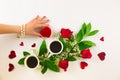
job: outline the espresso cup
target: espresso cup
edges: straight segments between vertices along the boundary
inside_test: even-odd
[[[32,55],[28,55],[25,59],[25,61],[24,62],[26,67],[30,69],[36,69],[39,65],[39,58],[38,60],[37,56]]]
[[[55,54],[60,54],[61,53],[63,49],[63,45],[61,41],[57,40],[53,40],[49,43],[48,50],[49,48],[50,55]]]

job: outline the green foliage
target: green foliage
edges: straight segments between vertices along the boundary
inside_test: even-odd
[[[47,53],[47,49],[46,42],[44,39],[40,47],[39,52],[39,56],[43,55]]]
[[[72,61],[76,61],[77,59],[73,56],[69,56],[67,59],[67,60]]]
[[[82,27],[79,31],[76,36],[76,41],[79,43],[84,37],[88,36],[92,36],[98,33],[100,31],[98,30],[91,31],[91,27],[92,29],[91,23],[85,24],[87,23],[83,23]]]
[[[30,55],[30,53],[26,51],[25,52],[24,50],[23,55],[26,56]]]
[[[88,35],[88,36],[92,36],[98,33],[100,31],[98,30],[93,30],[95,31],[91,31]]]
[[[21,58],[18,62],[19,63],[17,64],[24,65],[24,62],[25,58]]]
[[[67,47],[67,46],[63,38],[60,36],[59,39],[62,43],[63,45],[63,52]]]
[[[60,71],[59,68],[53,61],[49,60],[45,60],[44,65],[48,68],[53,71],[58,72]]]
[[[41,72],[43,75],[47,70],[48,68],[45,66],[44,66]]]
[[[78,43],[79,47],[80,50],[84,50],[91,47],[97,45],[93,42],[88,40],[84,41],[80,41],[82,42]]]

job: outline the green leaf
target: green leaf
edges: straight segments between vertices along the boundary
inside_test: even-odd
[[[44,39],[40,47],[39,52],[39,56],[40,56],[47,53],[46,41]]]
[[[83,23],[82,26],[82,34],[85,35],[86,33],[86,27],[87,27],[86,23]]]
[[[30,55],[30,53],[26,51],[25,52],[24,50],[23,55],[26,56]]]
[[[99,31],[100,30],[95,30],[91,32],[87,35],[89,36],[92,36],[98,33]]]
[[[68,39],[72,42],[74,41],[74,35],[70,35],[72,36]]]
[[[91,29],[91,23],[89,23],[88,25],[87,23],[86,29],[86,33],[84,34],[88,35],[90,33]]]
[[[66,44],[63,38],[60,36],[59,40],[62,42],[63,46],[63,51],[67,48]]]
[[[67,58],[69,61],[76,61],[77,59],[75,57],[71,56]]]
[[[19,63],[17,64],[24,65],[24,62],[25,58],[21,58],[18,62]]]
[[[82,27],[77,34],[76,37],[77,42],[80,42],[83,38],[86,32],[86,23],[83,23]]]
[[[79,42],[83,39],[83,35],[81,31],[82,30],[80,30],[77,35],[76,37],[76,41]]]
[[[53,61],[49,60],[45,60],[44,65],[49,68],[49,69],[53,71],[58,72],[60,71],[58,66],[56,65],[55,64]]]
[[[47,70],[48,69],[45,65],[41,71],[42,74],[44,74]]]
[[[49,59],[53,61],[55,61],[57,57],[57,54],[54,54],[50,56]]]
[[[91,41],[85,40],[87,41],[82,41],[79,43],[78,44],[80,50],[84,50],[91,47],[97,45]]]

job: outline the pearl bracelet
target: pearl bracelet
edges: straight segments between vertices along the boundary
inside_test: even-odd
[[[24,38],[25,36],[25,25],[21,25],[23,26],[20,26],[20,31],[17,35],[18,38]]]

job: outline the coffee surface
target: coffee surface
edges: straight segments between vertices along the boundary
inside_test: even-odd
[[[53,53],[57,53],[61,51],[62,47],[61,43],[58,41],[53,41],[50,45],[50,49]]]
[[[32,56],[28,58],[27,61],[27,66],[30,68],[35,68],[37,66],[38,62],[39,61],[35,58],[37,57]]]

